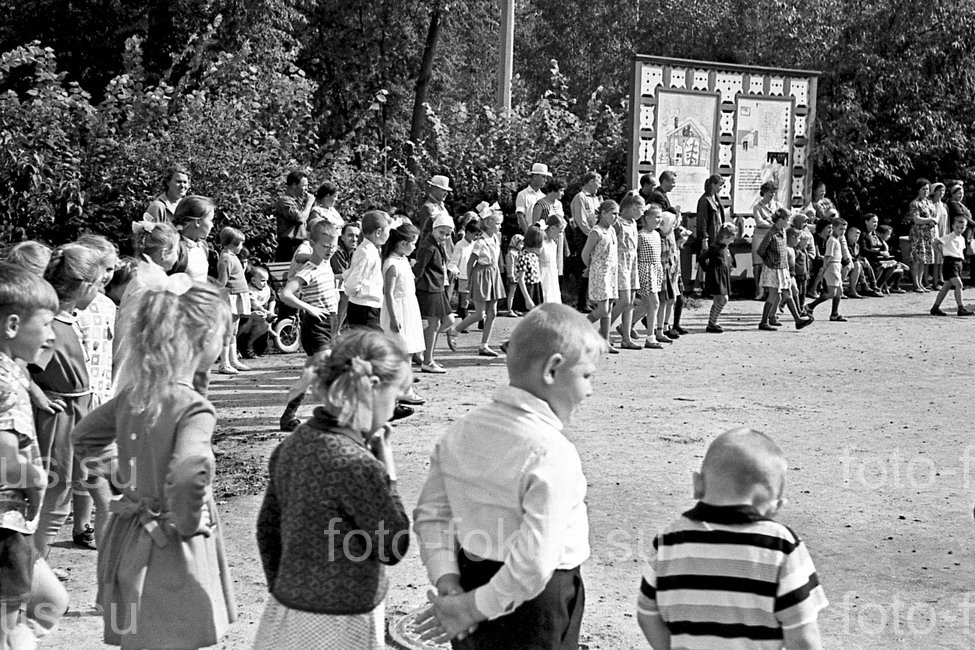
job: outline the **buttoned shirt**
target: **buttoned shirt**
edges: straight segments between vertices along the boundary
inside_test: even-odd
[[[0,430],[12,433],[17,437],[18,455],[25,464],[31,464],[43,476],[44,472],[35,430],[31,404],[28,392],[29,380],[24,371],[7,355],[0,351]],[[21,487],[7,486],[0,483],[0,529],[11,530],[26,534],[33,534],[37,526],[37,517],[32,522],[26,519],[27,504],[26,495]]]
[[[571,203],[571,213],[573,222],[583,233],[588,234],[597,221],[597,214],[600,198],[589,193],[583,190],[576,194]]]
[[[445,574],[458,574],[457,546],[478,557],[505,563],[487,584],[475,590],[475,607],[490,620],[506,614],[542,592],[555,570],[576,568],[590,556],[589,529],[585,502],[586,482],[576,448],[563,434],[563,424],[545,401],[520,388],[506,387],[497,391],[491,403],[479,408],[453,426],[437,444],[432,455],[428,477],[414,511],[415,531],[420,541],[420,555],[434,584]]]
[[[944,257],[949,257],[963,260],[965,256],[965,239],[963,235],[959,235],[953,232],[951,232],[937,239],[942,242],[942,253]]]
[[[546,195],[540,189],[536,190],[530,184],[518,193],[516,199],[516,216],[519,212],[525,216],[519,220],[519,226],[524,231],[528,230],[525,226],[532,220],[534,205]]]
[[[171,223],[179,200],[173,202],[169,200],[165,192],[153,198],[146,210],[143,217],[146,221]]]
[[[384,280],[381,268],[381,258],[379,250],[374,243],[367,239],[363,239],[362,243],[357,247],[353,255],[351,265],[345,278],[344,289],[350,301],[355,304],[368,307],[381,308],[384,295]]]

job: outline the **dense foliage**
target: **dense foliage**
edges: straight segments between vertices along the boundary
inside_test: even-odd
[[[161,188],[160,173],[172,161],[189,165],[194,190],[217,199],[220,222],[242,226],[258,249],[269,246],[269,207],[290,167],[310,168],[313,183],[330,178],[341,186],[340,211],[351,215],[372,206],[411,207],[418,198],[416,186],[433,173],[448,173],[455,187],[453,210],[462,212],[486,197],[507,203],[533,160],[544,161],[570,182],[589,167],[603,171],[610,194],[620,192],[624,184],[626,104],[631,52],[821,70],[817,131],[816,173],[858,194],[862,207],[893,215],[907,202],[909,180],[918,175],[972,179],[969,168],[975,152],[975,7],[966,0],[939,0],[921,5],[873,0],[735,0],[729,3],[663,0],[523,0],[517,3],[514,108],[503,116],[493,106],[500,6],[483,0],[231,0],[71,3],[66,0],[0,1],[0,145],[0,241],[36,236],[57,243],[87,228],[123,239],[130,223]],[[410,124],[432,14],[438,17],[431,82],[420,125]],[[412,126],[421,134],[414,146],[408,141]]]

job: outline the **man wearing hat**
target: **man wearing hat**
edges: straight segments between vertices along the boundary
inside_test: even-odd
[[[546,164],[540,163],[534,163],[531,168],[529,185],[519,192],[516,198],[516,215],[521,233],[526,233],[530,225],[530,221],[534,206],[545,194],[540,190],[547,180],[552,176]]]
[[[449,215],[443,200],[452,189],[449,184],[449,179],[443,175],[435,175],[428,182],[427,198],[416,214],[414,221],[416,226],[423,235],[430,233],[433,227],[433,222],[440,213]]]

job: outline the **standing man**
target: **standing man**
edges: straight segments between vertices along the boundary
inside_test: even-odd
[[[653,175],[648,173],[642,175],[639,182],[640,186],[639,189],[639,193],[648,205],[653,202],[651,199],[652,192],[659,186],[657,179],[652,176]]]
[[[447,177],[443,175],[434,175],[427,183],[428,187],[426,200],[416,213],[415,220],[415,225],[424,236],[432,231],[434,221],[439,214],[449,215],[444,203],[445,198],[452,190]]]
[[[582,261],[581,254],[591,229],[597,221],[597,211],[602,198],[598,196],[601,185],[601,176],[596,172],[590,171],[583,175],[580,181],[582,186],[580,191],[573,198],[571,204],[571,216],[569,233],[571,239],[570,276],[575,279],[577,291],[577,310],[583,313],[587,313],[591,311],[588,306],[588,270]]]
[[[143,216],[144,221],[171,223],[177,206],[180,200],[187,195],[190,185],[190,174],[184,167],[176,165],[167,169],[164,175],[164,191],[152,199]]]
[[[667,170],[660,174],[658,187],[650,192],[650,202],[659,205],[663,211],[675,214],[675,220],[674,235],[661,238],[661,256],[668,254],[665,250],[668,246],[672,247],[677,246],[675,239],[680,225],[681,211],[680,206],[672,206],[668,194],[675,187],[677,174],[673,171]],[[678,276],[677,294],[674,305],[673,319],[674,323],[673,328],[668,331],[681,335],[689,333],[686,329],[680,326],[680,322],[684,303],[683,295],[684,289],[682,272]]]
[[[287,175],[285,193],[278,198],[274,210],[277,226],[277,246],[275,254],[275,262],[290,262],[294,254],[300,245],[307,237],[306,224],[315,201],[315,197],[308,193],[308,175],[304,171],[294,170]]]
[[[547,180],[552,177],[546,164],[540,163],[534,163],[531,168],[529,185],[518,193],[516,199],[516,215],[521,234],[526,233],[531,224],[534,206],[544,195],[541,189]]]

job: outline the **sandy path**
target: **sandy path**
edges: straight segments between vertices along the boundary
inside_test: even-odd
[[[975,648],[975,597],[971,590],[973,563],[969,549],[973,532],[971,482],[975,467],[975,450],[970,441],[971,374],[969,367],[975,320],[927,317],[931,296],[909,295],[842,303],[850,323],[818,322],[800,333],[788,327],[770,335],[755,330],[758,303],[735,301],[727,308],[726,335],[703,334],[705,309],[690,310],[684,324],[695,332],[662,351],[627,352],[604,360],[598,372],[596,396],[584,406],[570,430],[587,473],[593,555],[584,568],[588,599],[583,631],[589,648],[646,648],[632,615],[643,555],[658,528],[692,505],[690,479],[710,439],[729,427],[747,425],[769,432],[785,450],[790,464],[787,493],[790,502],[779,518],[806,539],[831,603],[820,619],[827,648]],[[266,595],[254,540],[254,525],[266,458],[281,435],[272,432],[282,394],[300,362],[299,357],[273,356],[253,364],[257,371],[233,380],[216,377],[212,396],[221,419],[217,443],[230,453],[222,459],[218,490],[241,616],[221,648],[249,648]],[[397,429],[399,474],[406,503],[412,508],[424,478],[428,452],[446,425],[482,402],[505,377],[503,362],[476,358],[476,333],[461,338],[462,354],[442,354],[449,375],[422,377],[428,405]],[[52,552],[52,564],[72,567],[70,586],[76,610],[44,647],[100,648],[100,620],[88,612],[94,597],[94,553],[59,546]],[[388,611],[412,609],[423,603],[427,582],[414,547],[408,559],[392,569]],[[501,319],[497,340],[516,323]]]

